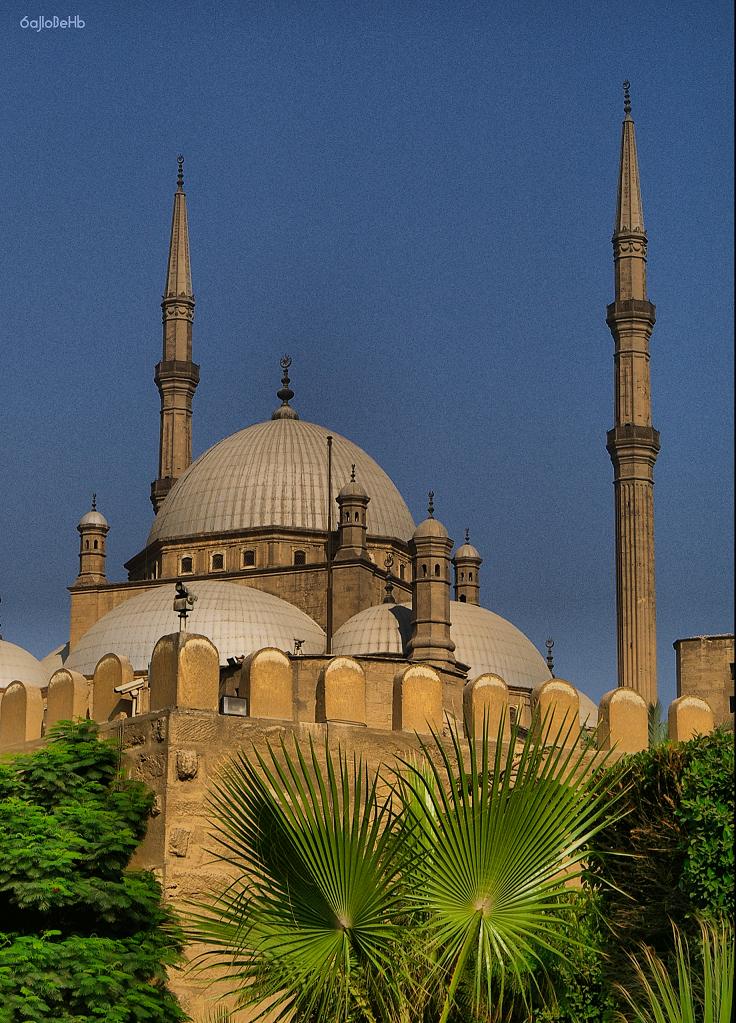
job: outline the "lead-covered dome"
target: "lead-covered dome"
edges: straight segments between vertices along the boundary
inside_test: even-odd
[[[14,681],[20,681],[35,687],[42,687],[47,684],[48,676],[40,661],[28,651],[23,648],[0,638],[0,689],[4,689]]]
[[[220,441],[197,459],[176,482],[162,504],[146,543],[195,535],[205,535],[260,527],[277,526],[327,531],[327,436],[332,435],[332,502],[350,478],[353,464],[359,481],[369,496],[368,533],[408,541],[414,530],[414,522],[404,501],[393,482],[371,457],[351,441],[316,424],[288,418],[280,418],[256,424]]]
[[[188,631],[209,637],[218,650],[221,664],[226,664],[227,658],[245,655],[267,646],[273,646],[288,652],[293,652],[296,639],[304,641],[300,651],[305,655],[322,654],[325,647],[325,636],[320,626],[301,610],[275,596],[250,587],[227,582],[201,581],[192,585],[192,593],[197,597],[188,620]],[[135,671],[147,671],[155,644],[161,636],[177,631],[180,623],[173,607],[175,589],[173,585],[162,585],[131,598],[105,615],[83,635],[65,662],[66,667],[90,676],[101,657],[109,652],[128,657]]]
[[[543,657],[526,636],[510,622],[491,611],[476,605],[453,601],[450,604],[451,638],[455,644],[455,659],[469,667],[468,677],[472,679],[483,673],[490,672],[498,674],[511,686],[531,688],[552,677]],[[391,654],[405,657],[411,632],[411,605],[381,604],[364,610],[351,618],[334,634],[332,647],[334,655]]]

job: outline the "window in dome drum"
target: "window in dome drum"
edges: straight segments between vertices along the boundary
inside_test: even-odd
[[[250,549],[243,552],[243,563],[244,567],[251,567],[255,566],[255,551]]]
[[[224,558],[223,554],[213,554],[211,561],[211,571],[222,571],[224,567]]]
[[[294,566],[304,566],[306,563],[306,553],[302,550],[295,550],[293,557],[293,562]]]
[[[193,570],[193,559],[190,557],[183,557],[181,560],[181,566],[180,568],[181,574],[191,574]]]

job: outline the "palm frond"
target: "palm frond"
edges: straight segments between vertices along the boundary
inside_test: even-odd
[[[350,763],[342,751],[323,750],[321,758],[312,743],[306,755],[295,740],[293,749],[268,747],[266,754],[238,755],[223,771],[211,797],[220,858],[232,867],[237,878],[229,889],[199,908],[194,929],[196,937],[211,945],[207,957],[238,991],[239,1002],[276,1018],[348,1020],[352,1008],[360,1001],[377,1006],[380,1018],[399,1018],[397,990],[385,981],[390,976],[401,931],[394,921],[403,905],[402,856],[388,800],[378,800],[376,775],[357,757]]]
[[[536,723],[523,740],[516,726],[504,750],[502,721],[494,747],[484,727],[481,738],[469,738],[467,759],[457,729],[451,726],[449,747],[435,734],[433,744],[424,743],[425,768],[404,761],[404,789],[413,793],[406,815],[422,832],[425,855],[416,859],[410,897],[416,910],[426,915],[427,941],[437,960],[438,970],[449,979],[441,1023],[446,1021],[461,982],[470,986],[474,1005],[502,1006],[506,974],[510,971],[522,991],[541,949],[563,955],[566,918],[565,886],[580,875],[587,845],[617,808],[604,772],[593,771],[593,758],[577,725],[562,728],[552,735],[548,722]],[[568,950],[576,941],[568,938]]]

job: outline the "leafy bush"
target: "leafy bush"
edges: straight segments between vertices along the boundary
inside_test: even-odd
[[[732,735],[718,731],[682,744],[668,743],[626,758],[617,766],[617,784],[625,796],[630,813],[606,826],[596,844],[610,855],[593,860],[587,880],[600,892],[602,912],[612,931],[613,941],[608,941],[612,976],[627,983],[632,976],[626,953],[644,943],[666,960],[673,952],[672,922],[687,936],[699,936],[699,918],[716,919],[732,913],[734,889],[733,866],[734,756]]]
[[[169,911],[161,905],[161,888],[151,873],[124,871],[145,830],[154,796],[141,783],[123,779],[118,771],[118,751],[112,743],[98,741],[94,722],[60,723],[45,748],[13,758],[0,768],[0,1023],[86,1023],[93,1020],[111,1023],[175,1023],[186,1018],[166,986],[166,966],[177,963],[183,942]]]

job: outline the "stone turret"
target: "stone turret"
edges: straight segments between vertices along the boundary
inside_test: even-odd
[[[655,321],[655,307],[648,300],[646,280],[647,244],[640,187],[635,133],[628,82],[624,82],[624,105],[616,219],[613,237],[615,277],[615,301],[607,307],[607,323],[614,339],[614,427],[607,433],[607,447],[614,470],[618,685],[636,690],[648,704],[656,702],[657,692],[653,484],[653,468],[660,448],[659,435],[651,423],[649,340]]]
[[[412,606],[412,630],[408,648],[409,659],[414,662],[427,662],[442,667],[452,667],[455,662],[454,652],[455,646],[450,637],[450,555],[453,544],[443,524],[434,518],[433,491],[429,492],[428,516],[415,530],[410,543],[413,565]]]
[[[370,498],[355,478],[355,465],[353,465],[350,482],[341,488],[336,498],[339,509],[339,546],[335,557],[336,561],[367,557],[366,537],[367,529],[367,508]]]
[[[455,571],[455,599],[460,602],[479,605],[480,601],[479,571],[482,560],[478,551],[469,541],[469,530],[466,529],[464,542],[457,550],[452,560]]]
[[[79,564],[79,573],[74,585],[95,585],[106,582],[105,566],[106,556],[106,538],[110,527],[104,516],[96,508],[96,495],[93,494],[91,510],[82,516],[77,526],[80,535]]]
[[[163,321],[163,355],[155,370],[155,380],[161,398],[161,411],[158,479],[151,484],[151,500],[156,513],[174,483],[192,462],[192,401],[199,379],[199,366],[192,361],[192,334],[195,303],[191,280],[186,197],[183,187],[183,156],[178,158],[178,178],[174,201],[166,283],[162,301]]]

